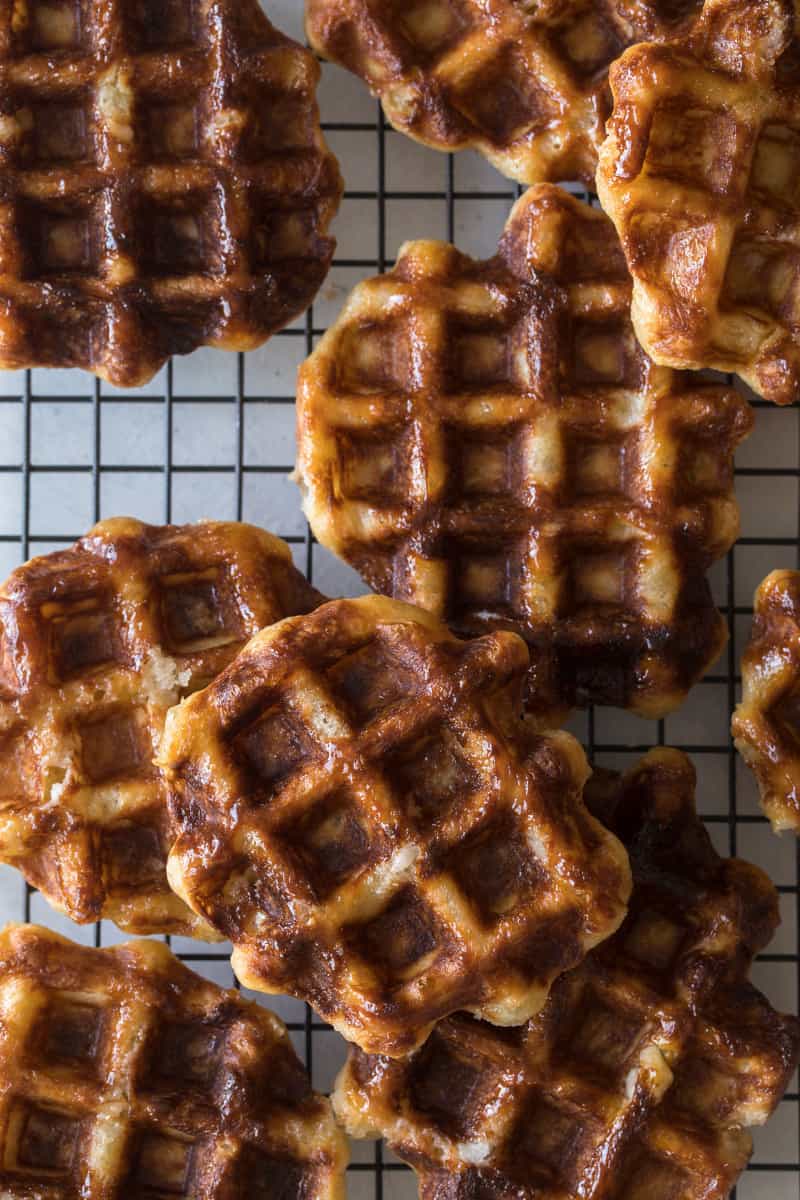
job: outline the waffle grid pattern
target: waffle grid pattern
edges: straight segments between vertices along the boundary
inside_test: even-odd
[[[798,760],[798,682],[797,651],[800,631],[798,597],[799,574],[791,571],[775,571],[763,581],[755,597],[755,616],[752,635],[742,660],[743,698],[735,713],[732,728],[738,749],[756,775],[764,809],[776,830],[800,830],[798,783],[800,776]]]
[[[607,67],[629,43],[647,38],[658,40],[681,36],[698,15],[696,0],[676,5],[653,0],[597,5],[583,2],[531,5],[522,0],[414,0],[410,3],[372,6],[365,0],[349,0],[333,9],[322,0],[311,0],[307,27],[312,44],[323,56],[342,63],[369,82],[396,127],[441,150],[473,145],[510,178],[523,182],[570,177],[592,182],[607,109]]]
[[[295,316],[323,280],[333,247],[325,232],[338,202],[339,174],[316,129],[314,59],[259,20],[250,0],[239,8],[223,0],[111,0],[91,12],[86,0],[14,0],[0,18],[0,57],[3,61],[3,114],[0,120],[0,157],[11,180],[0,204],[0,273],[4,295],[0,318],[0,357],[7,364],[81,365],[122,386],[145,382],[168,356],[208,344],[250,349]]]
[[[620,846],[577,803],[586,774],[585,755],[566,733],[513,738],[527,657],[522,640],[502,631],[463,644],[432,619],[407,625],[417,612],[381,596],[331,602],[303,618],[257,634],[222,676],[171,714],[159,759],[170,781],[172,813],[178,831],[167,870],[175,891],[234,944],[233,967],[241,981],[270,992],[290,991],[307,999],[345,1035],[365,1048],[398,1056],[419,1044],[438,1017],[463,1008],[498,1024],[516,1023],[542,1006],[551,981],[619,922],[630,885]],[[206,769],[215,783],[197,787]],[[237,795],[235,819],[226,801]]]
[[[335,1105],[347,1128],[361,1132],[378,1127],[419,1172],[422,1200],[480,1196],[484,1180],[489,1194],[511,1194],[528,1179],[542,1198],[594,1194],[634,1200],[648,1195],[724,1197],[748,1158],[750,1143],[745,1127],[764,1122],[780,1096],[800,1049],[800,1022],[776,1013],[747,979],[752,953],[770,939],[777,915],[774,888],[763,873],[740,860],[721,860],[694,817],[694,772],[686,758],[673,749],[655,749],[619,782],[595,776],[587,788],[588,804],[622,834],[631,853],[634,886],[629,913],[617,934],[555,985],[545,1008],[525,1028],[499,1034],[460,1015],[441,1023],[418,1054],[394,1063],[353,1050],[335,1091]]]
[[[102,914],[134,933],[170,932],[214,936],[177,901],[166,882],[167,820],[163,780],[151,761],[161,741],[168,708],[188,692],[203,686],[231,660],[248,637],[274,620],[312,609],[320,598],[293,565],[288,547],[261,529],[222,522],[163,529],[120,517],[98,525],[71,549],[37,560],[10,576],[0,594],[0,745],[9,762],[1,786],[4,861],[12,862],[75,921],[91,921]]]
[[[338,1182],[342,1144],[328,1112],[312,1092],[279,1022],[271,1015],[239,1003],[207,981],[198,981],[158,943],[131,943],[102,953],[73,947],[36,927],[11,927],[0,935],[4,974],[0,997],[3,1025],[0,1050],[5,1085],[0,1106],[4,1143],[0,1182],[6,1197],[124,1194],[132,1200],[169,1195],[224,1200],[243,1192],[257,1200],[304,1188],[329,1200],[341,1200]]]
[[[0,403],[12,411],[13,435],[0,476],[9,521],[0,528],[3,575],[28,556],[73,542],[95,519],[128,507],[155,521],[207,516],[206,498],[213,488],[227,517],[261,520],[292,545],[297,562],[321,591],[336,592],[329,559],[294,518],[300,502],[292,489],[282,514],[271,521],[254,503],[294,467],[293,455],[277,438],[269,456],[253,454],[250,430],[270,421],[292,425],[293,393],[288,380],[259,373],[254,384],[244,356],[239,358],[230,383],[212,388],[207,359],[201,355],[191,376],[181,363],[169,365],[146,392],[123,396],[87,376],[75,376],[61,395],[42,372],[21,373],[10,381]],[[773,404],[756,401],[757,419],[769,433],[767,441],[755,434],[735,469],[741,504],[762,509],[758,516],[746,513],[741,539],[713,575],[716,596],[734,634],[722,659],[696,688],[685,715],[650,724],[591,710],[573,726],[596,762],[628,766],[657,741],[690,752],[700,775],[699,801],[709,794],[703,780],[714,783],[718,800],[700,810],[721,852],[740,853],[770,868],[781,896],[785,933],[756,961],[754,977],[777,1004],[796,1011],[800,979],[799,890],[800,847],[769,832],[749,778],[727,736],[727,723],[739,690],[739,656],[750,628],[753,588],[774,567],[800,567],[800,408],[776,410]],[[314,347],[355,281],[389,269],[399,240],[424,233],[454,241],[471,253],[467,233],[484,221],[492,226],[492,238],[474,242],[477,254],[488,253],[518,193],[506,179],[475,174],[462,156],[427,155],[424,171],[410,167],[404,139],[391,130],[363,89],[346,89],[344,103],[335,107],[326,79],[343,88],[346,76],[332,68],[323,68],[323,129],[341,160],[347,187],[341,213],[359,232],[356,240],[341,237],[330,280],[342,288],[333,306],[322,295],[302,321],[274,336],[272,354],[298,364]],[[756,1151],[737,1190],[739,1200],[797,1200],[800,1195],[800,1094],[794,1081],[772,1122],[775,1136],[756,1135]],[[413,1174],[376,1144],[360,1143],[349,1168],[349,1192],[359,1200],[415,1200]],[[265,1002],[283,1014],[317,1086],[329,1087],[343,1056],[331,1049],[332,1031],[301,1004],[282,1006],[269,997]],[[153,456],[140,452],[122,463],[105,455],[106,433],[128,412],[162,424]],[[204,425],[219,414],[226,434],[224,450],[188,460],[180,451],[180,431],[192,419]],[[85,491],[87,514],[66,526],[38,513],[42,486]],[[173,938],[173,949],[194,969],[229,985],[228,952]],[[64,447],[48,454],[40,421],[57,403],[80,434],[80,463]],[[53,923],[53,913],[38,895],[12,879],[19,900],[4,916]],[[270,7],[275,24],[296,37],[303,37],[294,1]],[[97,923],[82,934],[103,945],[119,936],[111,927]],[[695,717],[702,704],[719,716],[711,728],[701,729]],[[189,483],[200,488],[196,508],[188,510],[183,496]],[[127,504],[109,500],[119,490],[131,499]],[[764,507],[766,492],[776,501]]]
[[[735,20],[739,0],[719,0],[708,8],[709,29],[685,50],[648,44],[632,48],[611,70],[615,107],[600,158],[598,189],[619,233],[634,280],[633,319],[643,344],[661,361],[676,366],[735,371],[762,396],[783,405],[797,399],[799,387],[797,274],[800,243],[797,228],[797,166],[800,161],[800,104],[797,97],[798,42],[793,36],[794,7],[763,0],[773,27],[774,46],[761,71],[731,71],[716,41],[714,21]],[[747,63],[749,46],[742,45],[742,57]]]
[[[467,632],[509,627],[527,640],[532,656],[528,704],[547,729],[573,704],[603,702],[655,717],[676,708],[692,681],[718,656],[724,632],[705,580],[706,569],[731,545],[738,523],[731,472],[734,448],[749,433],[751,414],[737,393],[652,364],[638,348],[629,320],[630,282],[610,221],[549,184],[531,188],[511,213],[495,258],[477,262],[445,245],[422,240],[406,245],[394,273],[365,282],[353,293],[340,319],[299,375],[299,477],[312,530],[380,592],[418,604]]]

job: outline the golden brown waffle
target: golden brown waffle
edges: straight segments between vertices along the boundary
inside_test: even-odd
[[[250,634],[284,616],[309,610],[323,599],[293,566],[289,549],[281,540],[249,525],[210,522],[192,526],[153,527],[122,518],[100,523],[70,549],[32,560],[14,572],[0,589],[0,858],[15,865],[50,901],[79,923],[106,916],[130,931],[214,934],[171,893],[165,875],[168,824],[164,783],[151,758],[158,748],[168,708],[188,692],[203,686],[227,664]]]
[[[481,151],[503,173],[522,182],[577,179],[592,183],[609,104],[608,65],[632,42],[680,37],[692,25],[703,0],[608,0],[601,5],[589,0],[401,0],[306,0],[308,38],[318,53],[360,75],[381,100],[387,117],[397,129],[436,149],[451,151],[471,146]]]
[[[738,373],[758,394],[783,405],[800,397],[800,44],[794,36],[795,7],[790,0],[708,0],[701,23],[685,46],[639,45],[628,51],[611,70],[614,109],[600,157],[597,186],[601,201],[617,227],[634,280],[633,319],[639,340],[655,361],[678,368],[710,368]]]
[[[5,0],[0,7],[0,158],[4,184],[0,207],[0,367],[50,366],[86,368],[120,386],[134,386],[147,381],[169,357],[206,344],[237,351],[254,348],[308,306],[327,272],[335,244],[326,232],[338,206],[342,185],[336,161],[321,135],[315,91],[320,71],[311,53],[273,29],[255,0]]]
[[[441,242],[412,242],[403,247],[395,270],[358,285],[337,322],[301,369],[298,396],[298,471],[306,513],[318,540],[355,566],[374,589],[426,607],[461,632],[507,627],[524,636],[531,650],[530,709],[547,729],[575,703],[607,703],[657,717],[676,707],[723,646],[727,634],[704,575],[709,565],[731,547],[739,526],[732,486],[733,451],[752,426],[748,405],[730,390],[654,366],[638,347],[629,319],[630,279],[610,221],[557,188],[542,184],[524,194],[509,218],[496,258],[478,263]]]
[[[273,1200],[280,1196],[324,1200],[341,1200],[347,1155],[345,1139],[335,1125],[328,1100],[313,1092],[281,1021],[268,1011],[198,977],[177,961],[164,945],[150,941],[132,942],[105,951],[80,947],[41,927],[10,925],[0,934],[0,1137],[0,1193],[7,1200],[155,1200],[185,1196],[200,1200]]]
[[[626,857],[619,843],[585,811],[580,795],[589,769],[579,744],[566,732],[536,738],[520,720],[521,692],[528,661],[524,643],[513,634],[497,632],[470,642],[458,641],[429,614],[381,597],[325,604],[310,616],[286,620],[255,636],[220,678],[170,713],[160,758],[171,784],[176,837],[168,863],[169,882],[200,916],[234,944],[233,968],[246,987],[303,997],[344,1035],[369,1050],[397,1056],[420,1045],[437,1019],[462,1007],[504,1026],[522,1022],[544,1003],[550,983],[622,920],[630,882]]]
[[[664,748],[652,751],[618,785],[604,786],[597,810],[621,836],[630,851],[635,885],[629,915],[619,932],[555,984],[545,1009],[521,1030],[498,1031],[461,1013],[439,1024],[421,1051],[400,1062],[352,1048],[334,1095],[334,1109],[354,1136],[381,1136],[418,1171],[422,1200],[489,1200],[493,1197],[600,1200],[724,1200],[750,1156],[751,1140],[744,1128],[765,1122],[786,1087],[800,1053],[800,1025],[794,1017],[778,1015],[748,980],[751,957],[770,939],[778,920],[776,891],[762,871],[736,859],[720,860],[694,811],[694,771],[684,755]]]
[[[732,720],[732,730],[737,748],[756,776],[764,809],[777,833],[788,829],[800,834],[800,571],[781,570],[772,572],[760,585],[755,594],[755,613],[750,641],[742,659],[743,696]]]

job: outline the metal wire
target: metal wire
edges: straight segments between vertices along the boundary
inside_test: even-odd
[[[244,516],[246,481],[254,474],[286,475],[293,463],[254,464],[246,458],[246,418],[255,405],[293,405],[293,395],[248,395],[245,385],[245,358],[237,356],[235,389],[230,396],[192,395],[192,405],[231,405],[234,433],[234,452],[231,463],[175,463],[175,405],[188,401],[175,395],[173,365],[166,367],[164,395],[132,397],[117,393],[105,394],[99,383],[86,376],[86,395],[60,396],[33,390],[42,373],[26,372],[19,396],[3,396],[1,400],[21,407],[20,458],[0,468],[0,474],[19,474],[21,514],[18,532],[0,529],[0,544],[17,545],[21,561],[45,545],[68,543],[84,531],[79,529],[66,533],[31,527],[32,482],[37,476],[52,473],[91,476],[93,518],[112,515],[103,511],[102,482],[114,475],[137,475],[150,487],[163,486],[163,519],[173,519],[175,481],[183,474],[233,475],[236,518]],[[670,722],[637,723],[633,740],[623,734],[619,736],[610,716],[590,710],[576,726],[591,759],[608,763],[632,759],[655,742],[675,744],[693,755],[697,761],[723,759],[728,767],[722,807],[703,814],[721,851],[746,856],[755,831],[767,824],[764,817],[742,809],[738,759],[728,735],[715,741],[670,737]],[[345,199],[374,203],[377,234],[374,257],[335,259],[334,268],[355,268],[363,277],[392,266],[387,245],[387,204],[392,201],[434,200],[443,204],[447,237],[456,241],[456,208],[461,201],[514,202],[517,192],[511,184],[507,190],[482,191],[457,189],[454,158],[449,157],[442,191],[400,191],[387,189],[387,141],[391,134],[378,107],[374,121],[330,122],[323,125],[328,133],[374,133],[377,170],[376,189],[347,192]],[[103,461],[103,419],[115,404],[147,404],[160,403],[164,419],[163,455],[160,463],[122,464]],[[33,412],[38,405],[53,403],[91,407],[90,455],[87,464],[41,462],[35,452]],[[794,1106],[792,1146],[780,1145],[778,1158],[755,1155],[750,1167],[754,1181],[741,1183],[738,1195],[779,1200],[800,1197],[800,1105],[795,1084],[783,1104]],[[748,619],[753,609],[737,601],[737,551],[729,553],[725,566],[723,607],[731,629],[731,640],[722,662],[698,686],[694,695],[702,700],[704,688],[722,688],[728,713],[735,703],[739,684],[737,626]],[[793,989],[800,989],[800,898],[797,885],[800,859],[800,844],[794,854],[792,881],[781,879],[777,887],[785,904],[793,904],[796,930],[792,952],[767,952],[759,957],[759,963],[791,970]],[[372,1175],[374,1200],[383,1200],[385,1177],[392,1177],[396,1195],[397,1173],[408,1171],[402,1164],[389,1160],[378,1143],[370,1160],[361,1153],[350,1169],[354,1176]],[[331,1034],[306,1006],[303,1019],[287,1021],[313,1077],[318,1039]],[[794,535],[743,536],[736,548],[766,550],[768,559],[792,549],[800,567],[800,510],[796,511]],[[737,467],[737,479],[800,479],[800,459],[792,466],[761,465]],[[315,547],[309,528],[302,533],[273,529],[296,548],[309,579],[314,580]],[[316,322],[312,306],[301,325],[282,332],[276,339],[301,339],[308,355],[325,329]],[[202,972],[207,965],[228,963],[226,953],[199,948],[180,951],[179,957]],[[19,909],[26,920],[31,918],[32,891],[26,887]],[[797,422],[797,443],[800,448],[800,408],[785,417]],[[103,931],[99,923],[93,934],[99,946]],[[755,402],[759,411],[773,407],[762,402]],[[769,560],[761,574],[779,563]],[[700,790],[701,809],[709,797]],[[590,203],[595,197],[578,192]]]

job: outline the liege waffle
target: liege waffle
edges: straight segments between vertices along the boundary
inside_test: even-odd
[[[173,354],[184,354],[204,344],[237,351],[256,347],[308,306],[327,272],[335,244],[327,233],[343,190],[338,167],[321,134],[315,92],[320,71],[312,54],[272,28],[256,0],[5,0],[0,9],[0,155],[4,183],[0,206],[0,367],[78,366],[121,386],[142,385]]]
[[[655,361],[680,368],[709,368],[738,373],[759,395],[783,405],[800,398],[800,43],[795,35],[795,5],[789,0],[707,0],[702,21],[685,46],[639,45],[628,51],[610,71],[615,106],[601,154],[596,186],[602,202],[617,227],[634,280],[633,319],[639,340]]]
[[[368,1050],[397,1056],[422,1043],[436,1019],[462,1007],[504,1026],[522,1022],[544,1002],[551,981],[621,922],[631,880],[623,848],[582,806],[581,791],[589,770],[579,744],[566,732],[535,738],[520,719],[521,691],[528,660],[524,643],[512,633],[496,632],[474,641],[460,642],[427,613],[381,597],[327,603],[309,616],[286,620],[257,635],[208,689],[187,699],[169,715],[159,761],[169,776],[176,839],[167,864],[171,885],[200,916],[234,944],[233,968],[245,987],[303,997],[339,1031]]]
[[[426,241],[405,244],[394,271],[358,285],[339,319],[301,369],[298,390],[298,482],[304,494],[304,507],[317,539],[352,564],[374,589],[426,607],[462,632],[508,627],[524,636],[531,651],[529,710],[550,729],[572,705],[593,702],[623,706],[647,716],[660,716],[679,705],[690,686],[717,656],[727,635],[704,574],[711,563],[730,548],[738,532],[738,512],[732,488],[733,450],[752,427],[748,405],[731,390],[654,366],[638,346],[629,320],[630,278],[609,220],[552,185],[539,185],[524,194],[509,218],[496,258],[477,263],[447,244]]]
[[[0,861],[13,863],[56,906],[80,923],[106,916],[128,931],[216,935],[169,890],[165,874],[168,823],[164,782],[151,760],[159,745],[168,708],[189,691],[203,686],[223,668],[252,633],[279,618],[312,608],[322,599],[293,566],[288,545],[247,524],[207,522],[199,525],[154,527],[121,518],[102,522],[69,549],[32,560],[14,572],[0,590]]]
[[[0,935],[0,1140],[0,1192],[6,1200],[163,1200],[174,1197],[210,1200],[343,1199],[347,1151],[326,1099],[312,1091],[283,1024],[274,1014],[193,974],[160,943],[140,940],[105,950],[83,948],[37,926],[8,926]]]
[[[588,0],[417,0],[306,0],[308,39],[318,53],[360,75],[381,100],[388,120],[399,130],[436,149],[451,151],[471,146],[479,150],[504,174],[526,183],[576,179],[592,184],[610,100],[608,88],[608,65],[632,42],[680,37],[691,25],[702,5],[701,0],[611,0],[601,5]]]
[[[791,830],[800,835],[800,571],[779,570],[771,573],[757,589],[754,602],[754,618],[750,640],[742,659],[742,699],[733,716],[732,731],[737,748],[756,776],[764,809],[776,832]]]
[[[352,1048],[334,1095],[335,1112],[355,1136],[385,1135],[391,1148],[418,1171],[422,1200],[486,1200],[496,1196],[545,1200],[662,1200],[724,1200],[749,1159],[752,1141],[745,1128],[765,1121],[783,1094],[800,1053],[800,1026],[794,1017],[779,1015],[748,981],[751,957],[770,939],[778,920],[776,891],[762,871],[736,859],[720,860],[694,810],[694,769],[680,752],[662,748],[650,752],[617,786],[604,786],[600,811],[624,840],[631,854],[634,884],[629,915],[619,932],[555,984],[545,1009],[521,1030],[499,1031],[460,1013],[438,1025],[422,1050],[400,1062]]]

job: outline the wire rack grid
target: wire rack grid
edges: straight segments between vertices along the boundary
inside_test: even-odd
[[[490,255],[518,190],[473,153],[445,156],[418,146],[390,129],[363,85],[338,69],[325,65],[320,92],[323,127],[341,163],[347,189],[335,230],[339,245],[330,275],[310,311],[258,351],[243,357],[205,350],[167,365],[148,386],[131,395],[78,372],[25,371],[0,377],[0,573],[28,557],[71,542],[99,518],[124,513],[155,521],[188,521],[206,516],[250,519],[287,539],[302,570],[328,595],[355,595],[364,590],[354,573],[313,542],[300,509],[299,494],[288,478],[294,459],[294,375],[358,280],[390,267],[400,244],[409,237],[443,237],[476,256]],[[596,763],[625,767],[653,744],[673,744],[691,753],[699,774],[699,807],[720,853],[740,854],[766,868],[780,891],[783,924],[775,941],[754,965],[754,980],[782,1010],[797,1011],[800,982],[800,850],[791,837],[775,838],[760,813],[752,780],[732,748],[727,723],[739,689],[738,659],[749,629],[753,588],[774,567],[800,565],[800,408],[781,410],[756,401],[756,430],[737,457],[736,480],[742,511],[742,536],[733,551],[711,572],[715,595],[731,626],[729,648],[679,712],[660,722],[647,722],[610,709],[581,713],[570,725]],[[800,1200],[800,1106],[796,1079],[770,1124],[755,1135],[755,1155],[737,1190],[739,1200]],[[268,1004],[283,1017],[318,1089],[329,1090],[346,1051],[342,1039],[297,1000],[270,997]],[[38,920],[85,944],[108,945],[124,937],[110,922],[79,928],[57,913],[12,870],[0,866],[0,919]],[[411,1200],[416,1192],[412,1174],[379,1143],[354,1143],[347,1190],[357,1200]],[[226,948],[173,937],[173,950],[197,972],[226,986],[233,982]],[[302,0],[267,0],[270,18],[285,32],[302,39]]]

